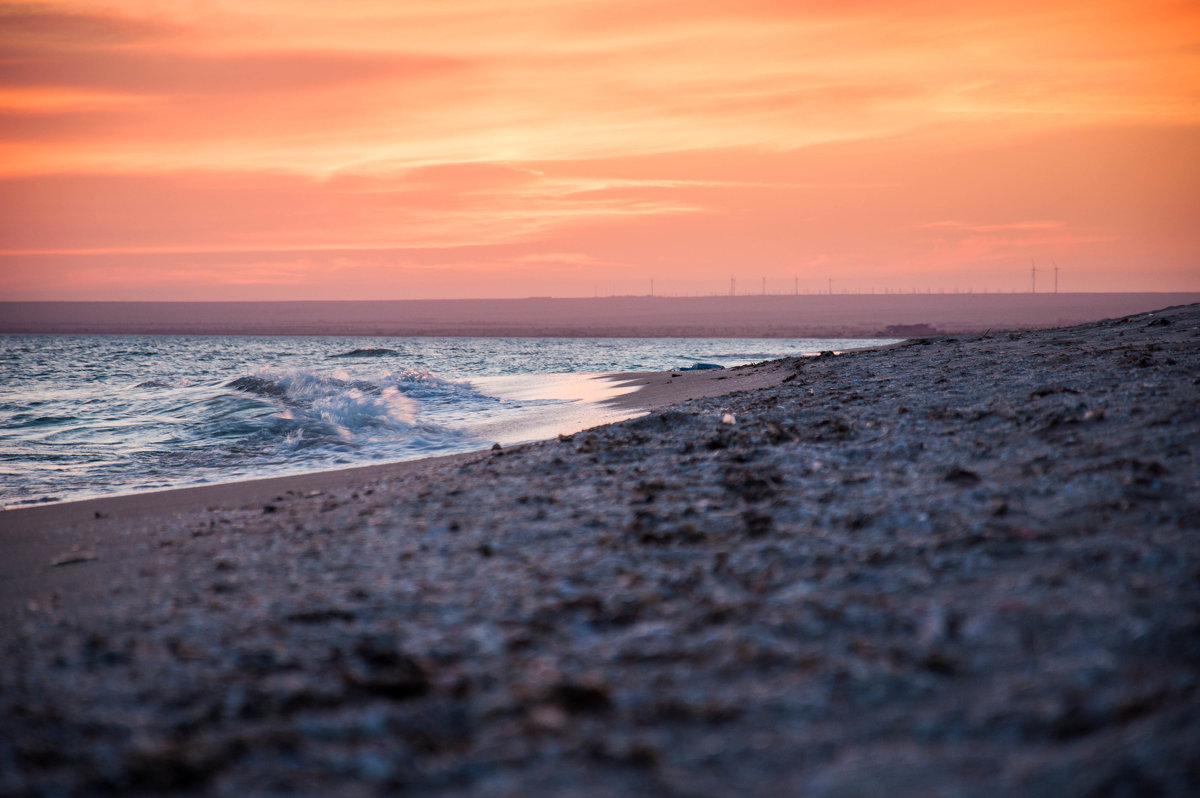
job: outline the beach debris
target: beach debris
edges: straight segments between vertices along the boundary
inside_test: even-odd
[[[569,720],[566,712],[560,706],[547,704],[539,704],[531,709],[528,718],[531,727],[539,731],[560,732],[567,727]]]
[[[928,648],[954,641],[958,638],[963,624],[963,618],[960,612],[943,604],[935,603],[930,607],[921,621],[918,633],[918,643]]]
[[[945,474],[943,478],[946,482],[962,486],[969,486],[978,484],[981,480],[978,474],[968,469],[958,466],[952,466]]]
[[[723,484],[727,490],[739,496],[747,502],[756,502],[768,498],[774,494],[783,481],[782,476],[773,469],[753,469],[742,466],[734,466],[726,470],[723,476]]]
[[[564,680],[555,685],[549,692],[549,699],[570,714],[606,712],[612,705],[609,686],[600,676],[588,676],[577,680]]]
[[[694,414],[672,410],[666,410],[626,422],[628,429],[635,430],[641,433],[652,432],[659,432],[676,429],[682,426],[690,424],[696,419]]]
[[[946,676],[952,676],[962,671],[962,666],[958,659],[943,650],[936,649],[927,653],[921,658],[920,663],[925,669],[937,675]]]
[[[1049,395],[1060,394],[1068,394],[1077,395],[1081,392],[1073,388],[1065,386],[1049,386],[1034,390],[1028,395],[1032,399],[1041,398]]]
[[[380,635],[368,635],[358,641],[341,672],[342,680],[348,685],[370,693],[394,700],[403,700],[418,697],[428,692],[431,686],[429,675],[423,666],[410,656],[399,650],[390,638]]]
[[[729,435],[719,434],[706,441],[705,446],[708,450],[713,451],[727,449],[730,444]]]
[[[786,442],[793,442],[799,439],[795,429],[793,428],[786,428],[777,422],[773,421],[768,421],[766,427],[766,435],[769,442],[775,445]]]
[[[721,422],[722,424],[731,425],[736,425],[736,416],[732,413],[727,412],[722,415]]]
[[[748,509],[741,514],[745,534],[752,538],[763,536],[771,531],[774,521],[772,516],[753,509]]]
[[[79,551],[71,551],[56,558],[50,563],[51,567],[58,567],[100,560],[99,556],[89,552]]]
[[[305,624],[319,624],[337,621],[349,622],[354,620],[355,616],[352,611],[334,607],[318,607],[291,612],[283,617],[286,621]]]

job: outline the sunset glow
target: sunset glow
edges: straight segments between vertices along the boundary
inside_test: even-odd
[[[895,290],[1029,290],[1031,261],[1047,273],[1057,264],[1064,291],[1200,290],[1200,7],[1192,2],[853,2],[460,0],[453,3],[129,0],[98,2],[0,2],[0,299],[373,299],[649,293],[728,293],[732,276],[740,291]]]

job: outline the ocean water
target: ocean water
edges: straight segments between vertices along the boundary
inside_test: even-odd
[[[368,464],[480,449],[569,433],[635,415],[603,404],[620,389],[596,374],[677,369],[701,362],[732,366],[783,356],[877,345],[879,340],[414,338],[0,335],[0,508]]]

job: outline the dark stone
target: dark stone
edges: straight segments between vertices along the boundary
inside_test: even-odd
[[[946,472],[943,478],[946,482],[962,486],[970,486],[979,484],[982,481],[979,475],[972,471],[958,466],[954,466]]]

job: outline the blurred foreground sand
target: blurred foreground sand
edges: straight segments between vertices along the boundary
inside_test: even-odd
[[[1200,783],[1200,309],[1194,306],[1049,331],[933,338],[887,348],[683,376],[642,375],[646,388],[621,399],[661,407],[646,417],[527,446],[382,467],[0,513],[0,793],[149,792],[206,794],[647,795],[1190,795]]]

